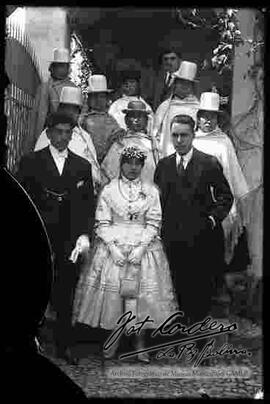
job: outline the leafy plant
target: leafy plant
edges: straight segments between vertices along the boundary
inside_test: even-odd
[[[250,38],[243,38],[241,33],[237,16],[239,9],[226,8],[220,9],[204,9],[194,8],[192,9],[177,9],[177,14],[179,22],[183,25],[192,29],[207,28],[216,31],[218,35],[218,42],[216,47],[212,51],[211,64],[221,75],[224,69],[232,70],[234,61],[234,53],[235,47],[246,44],[250,46],[246,52],[248,56],[257,51],[258,47],[264,47],[264,41],[257,41]]]
[[[83,94],[87,94],[88,81],[89,77],[92,73],[93,69],[93,65],[91,59],[91,54],[92,50],[85,47],[82,42],[78,35],[74,31],[71,36],[71,71],[70,76],[72,81],[76,84],[81,87]]]

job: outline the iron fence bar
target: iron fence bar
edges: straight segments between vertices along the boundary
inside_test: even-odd
[[[31,111],[33,107],[34,100],[34,96],[21,89],[12,82],[10,86],[10,90],[9,94],[5,95],[5,110],[7,117],[7,126],[6,143],[8,147],[7,160],[7,167],[12,172],[16,171],[20,159],[24,152],[23,148],[25,139],[29,134],[31,122]],[[26,33],[22,31],[19,25],[7,17],[6,22],[6,39],[12,38],[18,41],[24,49],[25,57],[33,65],[36,76],[35,78],[42,82],[42,75],[40,65],[30,41]]]

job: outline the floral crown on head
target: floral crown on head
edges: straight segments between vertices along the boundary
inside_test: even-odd
[[[135,146],[129,146],[124,149],[121,155],[121,159],[134,159],[143,160],[143,162],[146,158],[147,157],[145,153],[137,147]]]

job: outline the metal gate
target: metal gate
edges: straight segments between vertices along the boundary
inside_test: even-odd
[[[5,112],[7,116],[7,124],[6,145],[8,146],[7,159],[7,167],[12,173],[16,172],[21,156],[28,152],[27,147],[29,143],[30,127],[32,117],[31,112],[33,105],[36,92],[38,87],[41,82],[41,77],[39,65],[33,49],[27,36],[20,27],[9,18],[6,18],[6,40],[5,63],[5,68],[9,77],[11,84],[5,96]]]

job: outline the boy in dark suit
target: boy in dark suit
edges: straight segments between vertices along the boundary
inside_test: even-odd
[[[162,66],[162,70],[159,74],[155,82],[154,92],[153,99],[153,105],[155,111],[161,103],[168,98],[169,98],[173,90],[173,73],[179,69],[181,62],[182,57],[180,52],[178,50],[171,48],[167,49],[164,49],[160,56],[160,63]]]
[[[223,174],[222,168],[216,158],[199,151],[192,146],[195,123],[189,115],[177,115],[171,121],[171,136],[176,153],[160,160],[156,169],[154,181],[160,187],[163,214],[162,237],[169,261],[176,292],[178,296],[180,309],[184,311],[186,317],[190,323],[203,320],[210,310],[212,290],[211,281],[213,275],[222,270],[223,260],[223,247],[224,243],[221,223],[228,214],[233,202],[233,197],[228,183]]]
[[[31,153],[21,159],[17,177],[20,182],[32,198],[36,205],[44,221],[51,241],[55,259],[55,274],[51,297],[51,304],[57,315],[57,319],[55,336],[58,356],[65,357],[68,361],[72,359],[70,350],[73,340],[71,322],[73,295],[78,276],[78,267],[68,260],[79,236],[85,235],[84,240],[91,235],[94,218],[94,198],[90,163],[70,151],[68,145],[71,139],[74,123],[73,118],[62,113],[53,113],[49,119],[47,135],[50,141],[50,145],[40,151]]]

